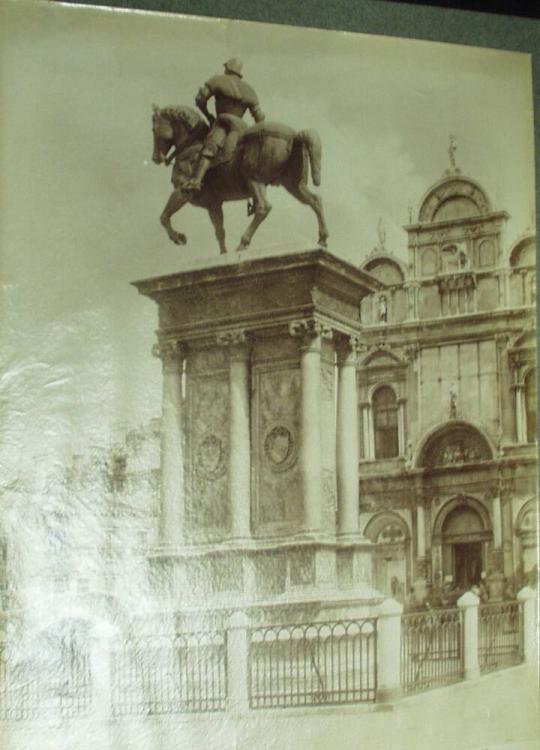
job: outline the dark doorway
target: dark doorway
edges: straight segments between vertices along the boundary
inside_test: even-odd
[[[454,555],[454,575],[455,585],[459,588],[469,588],[474,584],[479,583],[481,579],[482,563],[482,542],[471,542],[469,543],[457,543],[453,545]]]

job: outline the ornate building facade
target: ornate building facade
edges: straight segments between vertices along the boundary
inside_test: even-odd
[[[464,589],[485,579],[515,586],[534,571],[537,560],[536,439],[535,236],[528,232],[510,247],[505,245],[503,230],[509,215],[493,208],[482,186],[453,169],[428,190],[421,202],[417,219],[405,227],[408,238],[408,263],[402,263],[384,248],[384,238],[361,266],[386,286],[362,301],[362,339],[358,367],[360,446],[360,529],[374,545],[374,583],[382,592],[408,591],[417,578],[435,586]]]
[[[484,189],[453,166],[422,198],[417,221],[406,226],[409,259],[406,265],[386,250],[382,226],[379,246],[358,269],[321,250],[259,259],[137,282],[138,290],[159,304],[158,356],[163,360],[162,459],[160,543],[149,555],[155,565],[168,571],[168,592],[176,601],[197,602],[204,595],[207,606],[270,604],[354,599],[372,602],[386,594],[405,599],[413,584],[460,591],[483,582],[495,598],[534,572],[537,552],[536,457],[535,237],[526,233],[511,247],[506,247],[503,232],[508,213],[494,210]]]

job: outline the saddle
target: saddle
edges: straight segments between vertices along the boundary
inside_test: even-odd
[[[241,143],[269,136],[287,141],[289,153],[292,148],[294,138],[296,134],[293,129],[280,123],[264,121],[249,127],[242,119],[230,114],[220,114],[216,120],[216,125],[222,127],[227,133],[226,139],[221,152],[215,161],[214,165],[226,163],[232,158],[237,148]]]

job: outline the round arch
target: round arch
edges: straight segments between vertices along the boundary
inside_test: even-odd
[[[420,441],[413,457],[412,465],[418,468],[426,467],[428,468],[437,464],[431,462],[437,458],[432,454],[436,452],[437,444],[452,436],[463,439],[467,437],[476,442],[476,449],[480,456],[479,460],[492,460],[497,451],[489,436],[483,428],[469,421],[460,420],[456,419],[437,424],[431,429],[427,433]],[[465,463],[468,461],[461,461],[458,463]]]
[[[379,538],[381,533],[385,528],[394,526],[398,528],[402,536],[402,541],[410,541],[410,530],[407,523],[403,517],[391,511],[381,511],[372,518],[367,524],[364,530],[364,534],[371,542],[375,544],[379,542]]]
[[[519,238],[511,247],[507,257],[508,265],[512,268],[519,268],[521,265],[525,266],[534,265],[536,254],[536,235],[533,233],[527,233]],[[524,263],[520,263],[521,258],[522,252]]]
[[[368,258],[361,266],[361,270],[369,273],[383,283],[387,285],[398,285],[404,282],[406,274],[403,265],[398,259],[383,253],[378,253]]]
[[[518,535],[530,533],[536,533],[537,527],[537,523],[534,522],[534,514],[538,515],[538,508],[536,498],[534,497],[527,500],[519,511],[516,518],[515,525],[515,530]],[[530,519],[533,519],[532,525]]]
[[[443,535],[443,531],[445,523],[451,514],[458,509],[468,509],[473,511],[479,516],[484,532],[491,533],[491,519],[488,511],[482,503],[474,497],[460,495],[453,498],[443,505],[436,517],[433,526],[433,539],[441,542]]]
[[[420,203],[420,208],[418,214],[418,222],[425,223],[441,220],[437,216],[444,207],[448,207],[451,202],[464,202],[464,209],[471,215],[467,208],[470,203],[473,215],[482,215],[491,212],[491,205],[486,192],[480,184],[470,178],[457,175],[451,175],[443,178],[429,188],[424,195]]]
[[[392,391],[397,401],[400,397],[396,389],[395,384],[386,382],[379,382],[373,384],[369,386],[368,391],[368,400],[372,403],[376,392],[383,388],[387,388]],[[401,364],[396,359],[396,365]]]

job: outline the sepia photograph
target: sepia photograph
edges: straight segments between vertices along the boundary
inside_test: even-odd
[[[27,0],[4,0],[0,7],[3,115],[0,125],[1,413],[0,470],[0,749],[10,750],[326,750],[330,748],[384,750],[535,750],[540,741],[538,566],[535,142],[532,56],[524,52],[373,34],[123,8]]]

